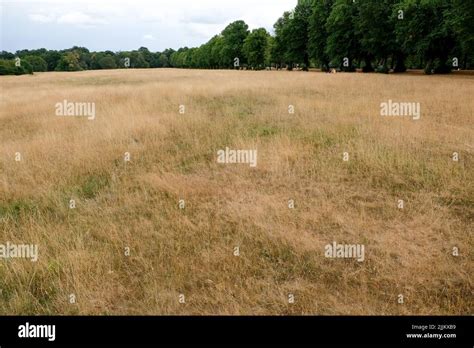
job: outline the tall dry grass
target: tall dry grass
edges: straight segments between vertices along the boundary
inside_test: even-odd
[[[220,71],[156,69],[66,73],[40,73],[33,76],[1,77],[0,178],[0,243],[39,244],[39,259],[37,263],[22,259],[0,260],[0,314],[473,314],[473,257],[474,175],[473,76],[443,76]],[[389,100],[421,103],[421,120],[380,117],[380,103]],[[227,146],[236,149],[258,149],[258,167],[216,163],[216,153]],[[55,104],[64,100],[96,103],[96,120],[55,116]],[[324,258],[324,245],[334,242],[365,245],[365,261]],[[69,199],[76,199],[77,209],[69,209]],[[452,152],[459,152],[460,162],[452,161]],[[179,104],[186,106],[186,114],[178,114]],[[131,162],[124,162],[124,152],[131,154]],[[349,152],[350,161],[342,161],[343,152]],[[288,209],[288,200],[295,200],[295,209]],[[295,303],[288,303],[288,294],[295,294]],[[404,209],[397,208],[399,198],[405,201]],[[459,257],[452,256],[453,247],[459,248]],[[21,162],[15,162],[16,151],[22,154]],[[295,106],[295,114],[287,113],[290,104]],[[75,294],[77,303],[70,304],[70,294]],[[179,199],[185,200],[185,209],[179,209]],[[234,247],[240,246],[240,256],[234,256]],[[185,304],[179,302],[179,294],[185,294]],[[397,302],[401,293],[405,303]]]

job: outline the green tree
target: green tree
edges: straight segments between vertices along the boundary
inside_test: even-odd
[[[103,56],[99,61],[99,65],[101,69],[113,69],[117,68],[117,66],[114,57],[110,56]]]
[[[329,33],[327,42],[326,53],[330,57],[332,66],[338,66],[345,71],[355,71],[354,61],[360,55],[359,43],[355,31],[355,26],[354,22],[357,15],[357,3],[355,3],[351,0],[335,0],[330,14],[327,20],[326,27],[327,32]]]
[[[230,24],[224,29],[222,33],[223,41],[223,47],[221,52],[222,58],[222,63],[224,67],[230,68],[234,66],[234,59],[237,58],[239,59],[241,65],[245,63],[245,59],[243,53],[243,45],[245,40],[249,33],[248,26],[244,21],[240,20],[234,22]]]
[[[268,67],[272,66],[273,62],[273,56],[272,56],[274,49],[275,44],[275,40],[273,36],[269,35],[267,37],[267,43],[265,51],[265,66]]]
[[[255,69],[260,69],[264,67],[265,63],[265,55],[268,42],[269,33],[263,27],[258,29],[254,29],[247,37],[244,42],[243,49],[244,56],[249,66]]]
[[[55,71],[58,64],[61,58],[61,54],[57,51],[49,51],[45,53],[44,58],[47,64],[47,71]]]
[[[39,56],[35,56],[29,55],[31,56],[26,56],[21,60],[28,62],[31,66],[34,72],[42,72],[47,71],[48,68],[47,63],[44,59]]]
[[[152,67],[153,65],[153,55],[149,50],[148,48],[144,47],[140,47],[138,50],[138,51],[146,62],[147,62],[149,67]]]
[[[446,24],[454,33],[456,40],[456,45],[455,50],[453,53],[454,57],[460,59],[459,66],[460,67],[466,68],[474,63],[474,1],[458,0],[451,0],[451,7],[445,12]]]
[[[80,55],[76,52],[73,51],[63,54],[57,65],[55,70],[58,71],[76,71],[83,70],[80,64]]]
[[[88,49],[84,47],[81,47],[75,46],[70,49],[63,51],[66,52],[72,52],[76,54],[77,54],[80,68],[80,70],[86,70],[89,68],[91,55]],[[108,54],[113,55],[114,53],[110,51],[106,51],[105,54]]]
[[[0,57],[0,75],[13,75],[14,73],[14,66],[15,68],[14,62],[13,60],[1,59]]]
[[[160,68],[161,67],[165,67],[163,68],[169,67],[169,59],[167,55],[163,53],[162,52],[159,56],[158,60]]]
[[[395,29],[397,38],[403,50],[409,54],[413,55],[424,64],[424,69],[427,74],[436,73],[445,73],[451,71],[451,66],[448,62],[448,58],[451,51],[455,46],[455,35],[446,18],[448,15],[450,8],[449,2],[444,0],[404,0],[396,7],[396,11],[403,11],[403,20],[398,21]]]
[[[143,49],[142,51],[138,50],[140,51],[134,51],[130,52],[130,68],[149,68],[150,66],[149,62],[146,60],[143,54]]]
[[[272,59],[276,64],[278,68],[282,67],[286,64],[291,68],[293,62],[288,62],[286,53],[288,49],[289,35],[289,30],[288,30],[290,22],[294,16],[291,12],[284,12],[283,16],[278,19],[274,25],[275,36],[274,43],[272,51]]]
[[[303,64],[303,69],[306,70],[309,68],[309,52],[308,48],[309,40],[309,22],[312,12],[311,0],[298,0],[298,3],[294,10],[293,14],[289,19],[286,35],[285,52],[285,60],[292,63]]]
[[[328,35],[326,28],[327,19],[331,12],[334,0],[314,0],[312,5],[313,9],[312,13],[309,19],[308,34],[308,50],[310,58],[314,59],[323,71],[328,71],[330,60],[326,51]]]
[[[15,55],[14,54],[3,50],[3,51],[0,52],[0,59],[5,60],[10,60],[15,58]]]
[[[389,56],[394,46],[393,23],[391,19],[394,0],[362,0],[358,2],[358,13],[355,22],[356,34],[360,44],[359,58],[364,61],[363,71],[368,72],[375,71],[371,63],[376,59],[383,67],[382,71],[388,71],[387,64]]]
[[[210,42],[210,64],[211,68],[221,68],[225,66],[225,62],[223,56],[224,44],[224,40],[222,36],[221,35],[217,35],[211,39]]]
[[[16,64],[16,60],[12,60],[0,59],[0,75],[14,75],[33,74],[33,69],[31,65],[26,61],[22,59],[20,60],[20,64],[18,65]]]
[[[91,55],[90,63],[89,64],[89,68],[94,70],[98,69],[102,69],[102,67],[100,64],[101,59],[105,57],[105,54],[102,52],[93,52]]]

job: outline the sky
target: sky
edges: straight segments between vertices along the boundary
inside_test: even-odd
[[[86,47],[92,51],[122,51],[136,49],[143,46],[153,51],[161,51],[167,48],[196,47],[206,42],[213,36],[219,33],[232,21],[243,20],[253,29],[263,27],[272,32],[273,25],[283,12],[292,10],[296,6],[297,0],[0,0],[0,49],[12,52],[22,49],[62,49],[78,46]]]

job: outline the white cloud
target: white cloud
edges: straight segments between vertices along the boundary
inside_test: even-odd
[[[202,40],[207,41],[215,35],[219,34],[225,27],[227,23],[219,24],[215,24],[195,23],[189,23],[186,27],[186,31],[187,35],[192,36],[198,37]]]
[[[79,11],[73,11],[75,12],[70,12],[59,17],[57,20],[58,23],[76,25],[84,27],[94,27],[103,24],[107,24],[106,20],[99,17],[95,17]]]
[[[4,47],[11,50],[36,47],[57,48],[65,48],[77,44],[93,49],[106,49],[119,50],[132,49],[142,44],[138,41],[146,40],[147,46],[152,50],[160,50],[170,47],[177,48],[186,46],[191,47],[199,46],[218,34],[230,23],[237,20],[243,20],[249,25],[249,29],[263,27],[270,31],[273,25],[284,12],[293,9],[298,0],[239,0],[238,2],[221,0],[100,0],[0,0],[3,9],[2,22],[8,23],[5,28],[15,27],[21,21],[21,33],[17,30],[6,31],[3,42]],[[40,31],[38,26],[44,26]]]
[[[28,17],[33,21],[43,23],[49,23],[55,20],[55,17],[51,15],[47,15],[41,14],[35,13],[37,14],[29,14]]]

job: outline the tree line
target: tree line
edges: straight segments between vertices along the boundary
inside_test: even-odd
[[[91,52],[82,46],[59,51],[42,49],[0,53],[0,74],[22,74],[37,71],[70,71],[123,68],[157,68],[166,67],[212,69],[251,69],[258,70],[268,68],[302,69],[317,68],[327,71],[334,69],[351,72],[360,69],[365,72],[404,72],[407,68],[424,69],[425,73],[447,73],[454,69],[472,69],[474,65],[474,1],[466,0],[299,0],[295,8],[284,13],[275,23],[273,36],[264,28],[250,30],[246,22],[239,20],[231,23],[220,33],[201,46],[192,48],[168,49],[162,52],[151,52],[145,47],[125,52]]]

